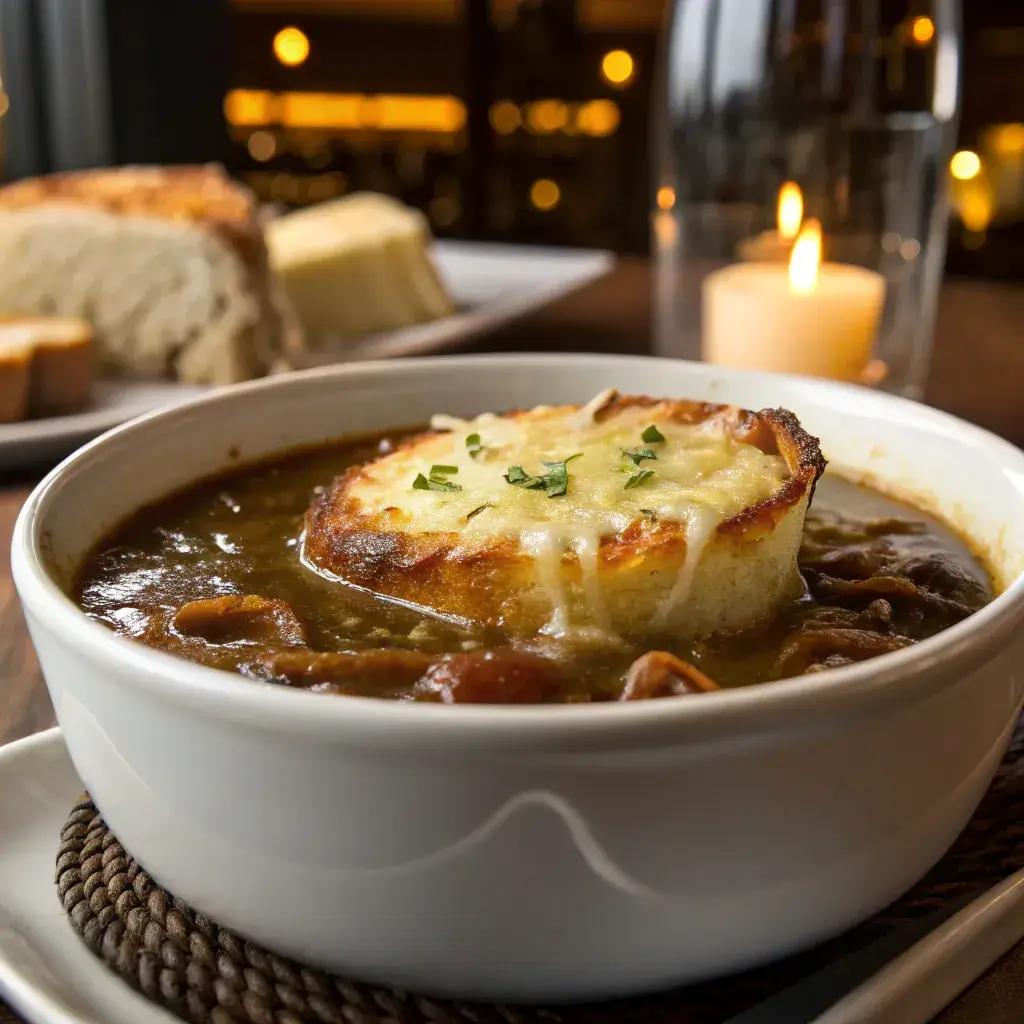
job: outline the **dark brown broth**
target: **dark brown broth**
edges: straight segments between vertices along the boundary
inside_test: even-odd
[[[349,466],[369,460],[389,443],[372,440],[299,452],[200,483],[137,514],[105,540],[81,570],[76,596],[85,613],[118,632],[216,667],[237,671],[245,664],[245,646],[185,643],[167,627],[171,614],[188,601],[233,594],[256,594],[288,601],[305,627],[310,648],[322,651],[357,651],[395,647],[442,654],[506,643],[492,631],[455,626],[323,578],[301,563],[299,533],[312,496]],[[560,700],[615,699],[621,691],[623,673],[638,655],[654,647],[669,651],[701,668],[721,686],[739,686],[779,678],[776,661],[786,639],[822,606],[809,593],[760,633],[691,645],[660,637],[639,648],[572,653],[572,681],[562,688]],[[924,532],[887,534],[884,540],[900,553],[943,558],[980,584],[980,604],[991,598],[991,582],[957,534],[935,518],[877,492],[828,473],[819,483],[809,521],[837,515],[855,520],[894,518],[924,523]],[[907,615],[896,622],[900,635],[915,641],[944,628],[925,617],[920,623]],[[351,686],[345,691],[388,697],[408,696],[406,692],[376,685]]]

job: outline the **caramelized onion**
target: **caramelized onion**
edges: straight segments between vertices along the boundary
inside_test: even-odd
[[[443,703],[483,703],[516,704],[544,703],[557,699],[565,681],[561,667],[551,659],[506,647],[453,655],[431,666],[416,687],[416,699],[439,701]]]
[[[436,659],[435,655],[392,648],[339,652],[322,652],[298,649],[268,652],[247,665],[249,674],[268,680],[285,681],[293,685],[326,691],[343,692],[357,683],[396,691],[414,685]]]
[[[802,629],[791,635],[785,642],[775,663],[775,670],[783,678],[802,674],[815,666],[830,667],[867,659],[908,646],[912,642],[904,638],[886,635],[866,629],[824,628],[820,629]]]
[[[306,642],[305,630],[291,606],[286,601],[248,594],[244,595],[227,595],[214,598],[190,601],[180,607],[174,615],[172,622],[174,630],[182,636],[200,639],[210,644],[255,643],[282,646],[304,646]]]
[[[661,651],[650,651],[634,661],[627,673],[620,700],[641,700],[708,692],[719,689],[717,684],[693,665],[667,652]]]

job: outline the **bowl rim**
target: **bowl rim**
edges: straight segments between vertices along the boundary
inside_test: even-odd
[[[119,636],[84,614],[47,571],[40,544],[48,505],[65,475],[87,470],[93,454],[145,425],[173,421],[198,408],[275,389],[299,387],[308,379],[404,376],[441,364],[454,371],[484,363],[494,372],[540,363],[578,367],[584,362],[611,369],[628,364],[683,363],[654,356],[523,353],[424,357],[363,362],[308,369],[234,385],[131,419],[82,447],[51,470],[33,490],[19,513],[12,539],[12,569],[16,588],[28,614],[45,618],[47,628],[91,660],[129,671],[134,682],[166,700],[251,726],[318,737],[430,747],[443,740],[446,750],[474,747],[491,750],[513,747],[583,751],[679,743],[682,739],[709,739],[764,732],[785,725],[804,729],[823,727],[837,716],[869,712],[910,702],[960,680],[966,671],[1002,651],[1024,618],[1024,572],[1008,584],[990,603],[965,620],[918,644],[852,665],[760,685],[721,690],[695,700],[684,697],[623,704],[510,706],[421,704],[358,696],[335,700],[310,691],[254,681],[226,671],[200,665]],[[871,391],[872,400],[900,405],[919,422],[983,446],[1024,476],[1024,451],[992,433],[942,411],[900,397]],[[687,365],[698,374],[755,380],[780,377],[825,392],[864,395],[865,388],[839,382],[693,364]]]

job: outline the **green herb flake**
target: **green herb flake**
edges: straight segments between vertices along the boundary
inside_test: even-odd
[[[445,476],[459,473],[458,472],[458,467],[453,465],[444,465],[436,464],[431,467],[430,474],[431,477],[438,476]]]
[[[552,498],[565,495],[568,487],[568,477],[567,464],[576,458],[581,457],[583,453],[575,453],[561,461],[541,463],[549,471],[541,475],[530,475],[520,466],[510,466],[504,478],[510,484],[528,489],[544,489],[548,497]]]
[[[521,466],[510,466],[503,478],[510,484],[523,487],[527,489],[538,489],[544,487],[544,481],[541,477],[528,474]]]
[[[413,489],[451,492],[463,490],[460,486],[440,478],[432,477],[429,479],[419,472],[414,480],[412,485]]]
[[[643,460],[656,460],[657,456],[651,449],[639,448],[631,451],[622,448],[622,454],[632,462],[634,466],[639,466]]]
[[[583,453],[576,453],[559,462],[545,462],[541,463],[550,471],[543,476],[544,486],[547,496],[551,498],[566,495],[568,486],[568,479],[567,464],[574,459],[581,457]]]
[[[633,489],[641,485],[654,476],[654,470],[640,470],[628,478],[623,489]]]
[[[665,438],[658,429],[656,425],[652,424],[643,431],[641,437],[644,442],[651,443],[656,443],[665,442]]]
[[[481,442],[481,438],[479,433],[475,433],[468,435],[465,439],[465,445],[470,456],[474,458],[483,451],[484,447]]]
[[[658,517],[656,512],[654,510],[643,508],[642,507],[639,511],[645,518],[652,521],[656,521]]]
[[[467,522],[469,521],[486,509],[496,507],[493,503],[485,503],[471,510],[465,517]]]

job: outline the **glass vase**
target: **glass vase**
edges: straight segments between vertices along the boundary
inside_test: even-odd
[[[838,378],[921,398],[926,382],[947,233],[947,168],[954,148],[960,97],[960,20],[957,0],[677,0],[669,5],[655,115],[655,203],[652,213],[652,244],[655,255],[655,346],[659,354],[736,366]]]

